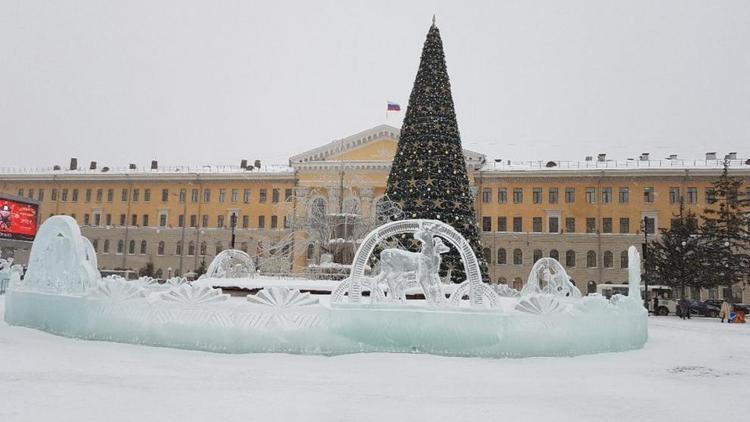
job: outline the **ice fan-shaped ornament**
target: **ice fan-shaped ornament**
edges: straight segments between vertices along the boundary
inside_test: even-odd
[[[99,299],[105,299],[115,302],[119,302],[136,299],[142,299],[146,298],[147,294],[139,285],[126,281],[123,277],[111,276],[98,281],[94,287],[88,293],[88,297]]]
[[[223,294],[221,289],[214,289],[208,286],[202,286],[187,284],[183,284],[179,286],[161,294],[161,299],[165,301],[196,305],[198,304],[215,303],[225,301],[229,298],[229,294]]]
[[[255,295],[248,295],[247,300],[252,303],[276,307],[292,307],[313,305],[318,303],[318,299],[313,297],[308,293],[302,293],[297,289],[290,289],[283,287],[267,287],[260,291]]]
[[[540,315],[545,314],[549,314],[562,312],[564,310],[564,306],[556,299],[550,295],[532,295],[524,298],[520,300],[515,309],[521,312]]]

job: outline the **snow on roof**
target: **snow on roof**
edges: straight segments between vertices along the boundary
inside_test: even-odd
[[[631,159],[625,160],[601,160],[593,159],[582,161],[527,161],[497,160],[493,162],[488,162],[479,170],[484,172],[499,171],[571,171],[594,170],[668,170],[691,169],[723,169],[724,160],[698,160],[676,159],[650,160]],[[727,161],[730,168],[750,170],[750,159],[736,159]]]
[[[154,170],[149,167],[138,167],[134,168],[102,166],[95,169],[83,168],[72,170],[63,167],[59,169],[51,167],[0,167],[0,174],[17,175],[77,175],[81,176],[94,175],[137,175],[160,174],[184,175],[189,174],[226,174],[239,173],[244,174],[293,173],[294,169],[286,165],[263,165],[259,169],[250,165],[245,169],[235,165],[183,165],[181,166],[161,166]]]

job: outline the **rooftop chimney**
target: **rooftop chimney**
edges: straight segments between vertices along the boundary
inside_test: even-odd
[[[151,165],[151,169],[153,170],[157,170],[158,168],[158,161],[156,160],[152,160]]]
[[[261,168],[261,161],[259,160],[255,160],[254,163],[254,167],[255,167],[259,169]]]
[[[642,161],[648,161],[649,159],[649,153],[647,152],[645,152],[641,154],[639,158]]]
[[[53,166],[53,170],[56,171],[57,171],[61,170],[61,166],[56,164]]]
[[[716,152],[707,152],[705,155],[705,159],[708,160],[716,160]]]
[[[591,156],[586,156],[585,159],[585,161],[592,161],[593,159],[593,157]]]
[[[103,168],[102,166],[101,172],[108,172],[110,170],[109,167],[105,166]]]
[[[670,160],[676,160],[678,158],[677,154],[670,154],[668,158]]]
[[[90,170],[95,170],[97,167],[97,162],[95,161],[91,161],[90,164]]]
[[[136,168],[136,164],[132,163],[130,163],[128,168],[131,170],[135,170]]]
[[[729,152],[729,153],[726,158],[730,160],[736,160],[737,158],[737,152]]]
[[[598,161],[602,162],[606,161],[606,154],[604,153],[599,153],[597,157]]]
[[[242,169],[246,169],[247,167],[247,159],[242,159],[241,161],[240,168]]]
[[[77,158],[71,158],[70,161],[70,165],[69,169],[72,170],[77,170]]]

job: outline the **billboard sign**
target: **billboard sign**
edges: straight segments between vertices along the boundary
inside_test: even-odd
[[[0,240],[4,239],[28,241],[33,241],[37,232],[39,220],[39,204],[33,201],[20,197],[10,195],[0,194]]]

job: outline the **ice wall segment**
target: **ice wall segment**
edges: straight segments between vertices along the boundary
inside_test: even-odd
[[[347,291],[352,281],[342,283],[340,300],[316,296],[285,288],[268,288],[245,299],[233,298],[204,284],[189,284],[179,277],[160,284],[146,277],[133,282],[117,277],[100,278],[85,240],[71,225],[68,217],[52,217],[43,226],[32,250],[32,262],[25,278],[13,273],[6,301],[5,320],[10,324],[31,327],[70,337],[230,353],[275,352],[329,355],[364,352],[390,352],[427,353],[452,356],[515,357],[534,356],[563,356],[628,350],[642,347],[647,338],[646,315],[638,296],[614,296],[610,301],[598,295],[581,297],[557,261],[545,261],[532,269],[533,287],[519,293],[507,288],[498,290],[504,297],[487,287],[480,290],[485,299],[471,301],[469,287],[458,289],[451,299],[437,303],[390,300],[387,282],[378,287],[383,295],[366,300],[360,294],[351,302]],[[429,220],[411,221],[409,229],[433,229],[437,226]],[[431,280],[431,274],[413,274],[414,279]],[[372,281],[362,274],[362,290]],[[432,240],[423,233],[419,235],[427,242]],[[435,270],[419,267],[416,271]]]

